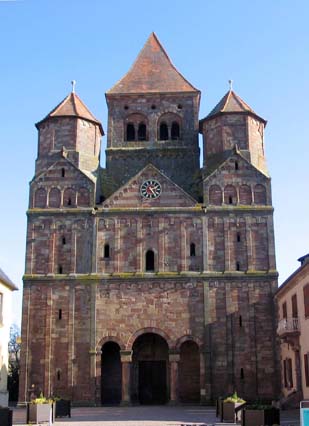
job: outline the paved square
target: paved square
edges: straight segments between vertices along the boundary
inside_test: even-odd
[[[72,416],[70,419],[66,418],[56,419],[56,425],[61,426],[71,426],[74,424],[84,426],[209,426],[218,425],[223,426],[227,424],[217,423],[218,419],[216,419],[214,407],[196,406],[132,406],[130,407],[85,407],[72,409]],[[281,426],[299,426],[299,410],[281,411]],[[26,426],[26,410],[17,408],[14,409],[13,422],[14,426]]]

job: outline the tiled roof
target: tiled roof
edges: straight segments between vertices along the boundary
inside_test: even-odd
[[[166,52],[160,43],[155,33],[151,33],[143,48],[128,73],[107,92],[107,95],[112,94],[148,93],[199,92],[196,88],[187,81],[175,67],[172,63]]]
[[[18,290],[17,286],[15,285],[3,271],[0,267],[0,281],[12,290]]]
[[[62,117],[66,116],[73,117],[78,117],[83,119],[88,120],[98,125],[99,125],[102,135],[104,134],[102,126],[100,122],[89,110],[76,93],[72,92],[62,101],[42,120],[36,124],[37,128],[40,123],[41,123],[50,118],[55,117]]]
[[[205,117],[202,121],[206,120],[223,113],[248,113],[255,116],[261,120],[265,123],[267,122],[255,113],[253,109],[245,102],[233,91],[229,90],[210,113]]]

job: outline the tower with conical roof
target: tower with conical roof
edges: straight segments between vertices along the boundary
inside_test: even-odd
[[[98,171],[101,146],[101,138],[104,134],[102,126],[74,91],[73,91],[62,101],[44,118],[35,125],[39,131],[38,154],[36,165],[36,175],[55,162],[55,157],[65,150],[67,158],[81,170],[94,174]]]
[[[200,92],[180,74],[171,61],[156,35],[152,32],[128,73],[106,93],[109,114],[106,156],[106,165],[108,174],[112,177],[118,187],[123,184],[150,162],[188,192],[196,196],[194,185],[199,169],[198,126],[198,116],[200,96]]]

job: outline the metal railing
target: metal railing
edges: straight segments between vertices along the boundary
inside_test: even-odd
[[[285,319],[280,320],[278,325],[277,332],[280,335],[287,333],[299,332],[300,330],[300,326],[299,319],[297,318],[283,318]]]

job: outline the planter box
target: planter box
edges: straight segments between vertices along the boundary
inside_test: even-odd
[[[241,420],[241,411],[240,407],[244,406],[246,404],[244,403],[222,402],[222,407],[221,422],[229,422],[236,423],[236,422]]]
[[[28,403],[27,406],[27,423],[33,423],[38,424],[36,423],[51,422],[49,421],[54,422],[54,411],[55,413],[54,407],[55,409],[54,404],[34,404]]]
[[[244,408],[242,415],[242,426],[265,426],[280,425],[280,410],[274,407],[267,409],[256,409]]]
[[[4,407],[6,408],[0,408],[0,425],[3,426],[12,426],[12,410],[9,410],[11,409]]]
[[[71,415],[71,401],[69,400],[59,399],[61,400],[56,401],[55,406],[55,417],[64,417],[68,416],[70,419]]]
[[[220,397],[216,400],[216,417],[221,419],[222,417],[222,409],[223,399],[224,398]]]

